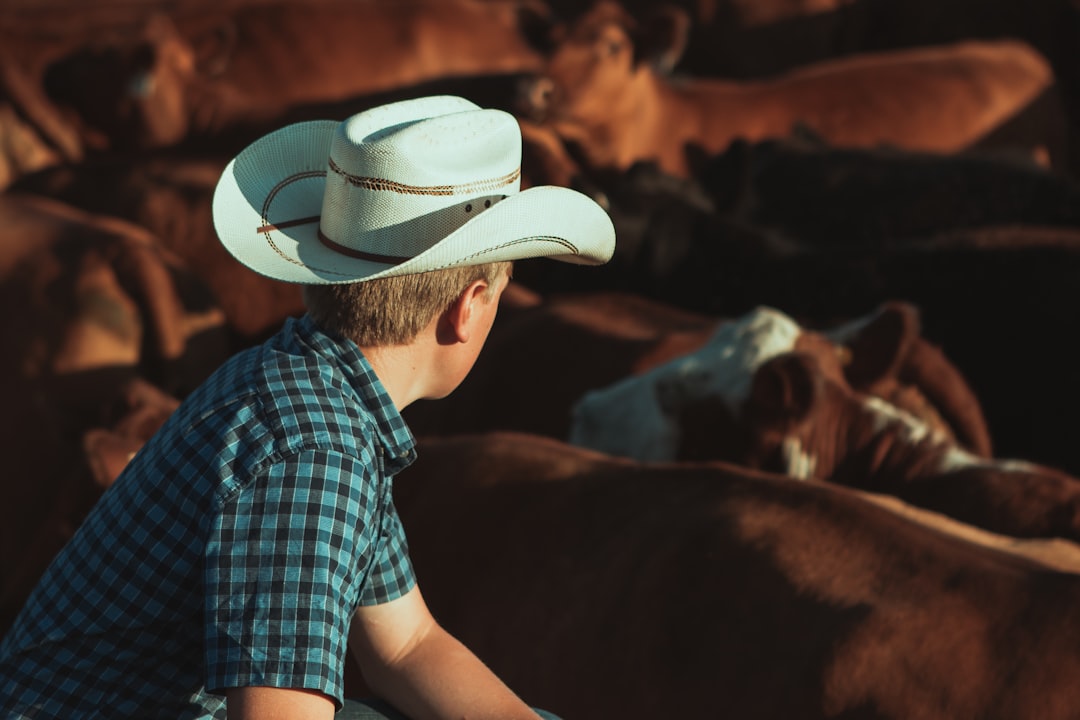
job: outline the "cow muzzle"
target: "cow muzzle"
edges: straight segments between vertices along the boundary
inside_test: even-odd
[[[541,122],[549,117],[555,94],[555,83],[549,78],[540,76],[523,79],[519,85],[518,100],[519,111],[533,121]]]

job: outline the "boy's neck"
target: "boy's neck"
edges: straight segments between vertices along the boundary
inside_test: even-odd
[[[407,344],[376,346],[360,346],[361,350],[398,410],[402,410],[415,400],[444,395],[440,391],[443,384],[443,372],[446,348],[437,342],[435,329],[437,320],[433,320],[430,326],[422,331]]]
[[[423,397],[427,362],[415,343],[405,345],[362,347],[360,348],[396,407],[400,411],[417,399]]]

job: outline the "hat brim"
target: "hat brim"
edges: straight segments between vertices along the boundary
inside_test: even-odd
[[[214,224],[221,242],[237,260],[259,273],[281,281],[311,284],[345,283],[397,275],[425,272],[454,266],[542,257],[580,264],[602,264],[612,257],[616,235],[608,214],[590,198],[569,188],[542,185],[512,194],[491,206],[425,251],[400,263],[385,263],[352,257],[321,243],[318,234],[329,150],[338,121],[309,121],[281,129],[253,143],[228,164],[219,181],[213,199]]]

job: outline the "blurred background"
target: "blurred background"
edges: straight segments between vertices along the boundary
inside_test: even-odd
[[[250,141],[286,123],[341,118],[390,100],[448,92],[515,114],[523,128],[523,185],[568,184],[602,202],[616,224],[618,250],[608,267],[580,269],[548,261],[519,262],[500,324],[560,296],[616,292],[712,322],[741,317],[761,306],[775,307],[806,328],[835,328],[895,301],[907,304],[922,342],[949,360],[954,385],[973,397],[984,432],[967,449],[1079,475],[1075,333],[1080,326],[1080,4],[1075,0],[624,0],[622,4],[544,0],[0,0],[0,273],[2,356],[0,576],[5,628],[36,578],[125,462],[181,399],[230,354],[261,340],[302,310],[298,288],[263,279],[234,262],[217,244],[210,217],[212,190],[225,164]],[[444,412],[417,406],[411,419],[421,436],[469,430],[460,405]],[[461,396],[484,408],[494,401],[468,386]],[[549,383],[575,375],[573,358]]]

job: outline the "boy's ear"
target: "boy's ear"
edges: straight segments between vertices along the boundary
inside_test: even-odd
[[[483,303],[490,284],[485,280],[479,279],[472,282],[444,312],[440,321],[438,331],[439,335],[438,339],[441,344],[461,343],[466,342],[473,336],[473,320],[478,314],[478,303]]]

